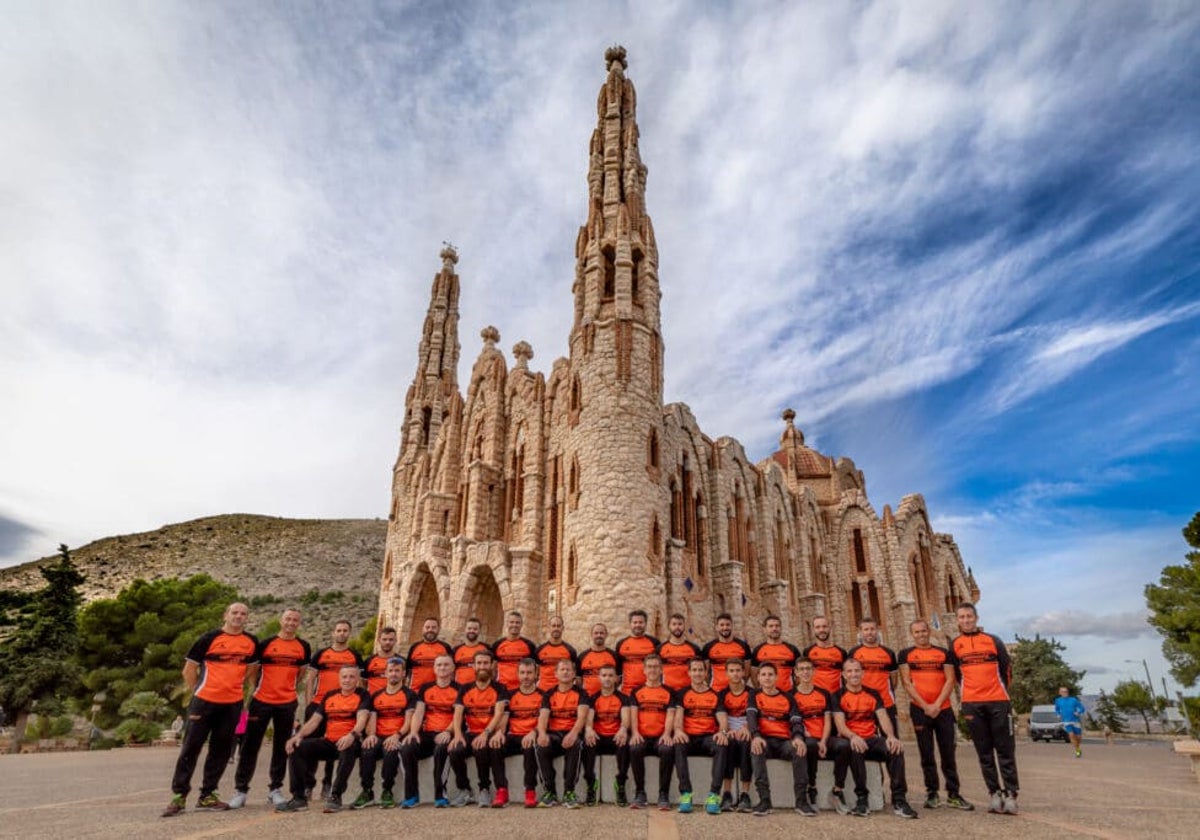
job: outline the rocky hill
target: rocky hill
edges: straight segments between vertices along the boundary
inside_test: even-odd
[[[285,606],[299,605],[305,614],[304,636],[323,642],[333,621],[342,616],[351,619],[356,633],[375,614],[387,525],[386,520],[301,520],[245,514],[228,514],[168,525],[151,532],[109,537],[72,550],[72,559],[88,578],[82,588],[86,601],[111,597],[137,578],[152,580],[205,573],[236,588],[251,607],[251,629],[266,623]],[[24,590],[38,589],[44,583],[37,566],[55,560],[55,556],[0,570],[0,588]]]

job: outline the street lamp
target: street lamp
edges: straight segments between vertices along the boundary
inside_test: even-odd
[[[1144,668],[1147,679],[1147,686],[1153,701],[1157,702],[1157,698],[1147,662],[1143,657],[1140,661]],[[1126,659],[1125,662],[1129,664],[1138,664],[1139,660],[1134,660]]]

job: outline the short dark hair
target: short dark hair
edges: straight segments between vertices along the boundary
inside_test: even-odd
[[[763,618],[762,622],[762,626],[765,626],[769,621],[773,620],[782,622],[779,616],[773,614],[769,614]]]
[[[643,661],[643,665],[648,662],[652,661],[652,660],[657,662],[661,665],[663,662],[662,658],[659,654],[655,653],[651,653],[644,657]]]
[[[670,620],[678,619],[682,621],[686,622],[686,618],[683,614],[676,612],[678,613],[674,613],[670,616]]]
[[[967,601],[963,601],[956,606],[955,611],[956,612],[960,610],[967,609],[977,616],[977,610],[974,603]]]
[[[648,614],[644,609],[638,608],[631,611],[628,615],[628,619],[631,620],[635,617],[638,616],[648,620]]]
[[[333,626],[335,630],[339,626],[344,624],[348,627],[353,627],[352,623],[346,618],[336,620]]]
[[[777,668],[775,664],[771,662],[765,662],[760,665],[758,669],[760,674],[763,671],[768,669],[777,674]]]
[[[378,632],[380,636],[391,633],[392,634],[396,634],[397,630],[393,627],[388,626],[383,628]]]
[[[722,612],[716,616],[715,621],[728,620],[732,622],[732,616],[727,612]]]
[[[877,620],[873,617],[868,615],[863,617],[859,620],[858,624],[861,629],[862,625],[869,623],[878,625]]]

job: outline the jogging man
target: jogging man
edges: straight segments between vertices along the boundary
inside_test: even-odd
[[[697,655],[688,664],[690,685],[679,693],[673,724],[674,763],[679,782],[680,802],[679,809],[681,813],[690,813],[693,805],[693,789],[688,758],[693,755],[711,756],[712,760],[709,792],[705,801],[705,811],[711,815],[720,815],[720,794],[724,773],[729,737],[728,716],[721,706],[719,696],[708,684],[708,670],[706,661]]]
[[[360,671],[357,665],[346,665],[339,671],[339,690],[327,693],[320,706],[305,722],[299,731],[286,742],[286,749],[291,758],[289,771],[290,775],[292,798],[275,809],[281,813],[308,810],[306,783],[310,768],[319,761],[338,762],[338,767],[331,791],[325,800],[324,812],[332,814],[342,809],[341,799],[359,753],[360,740],[364,737],[370,714],[370,696],[359,687]]]
[[[475,680],[474,665],[474,655],[484,650],[490,652],[491,648],[480,639],[481,623],[478,618],[472,617],[466,621],[464,633],[465,641],[453,648],[453,656],[456,668],[454,681],[460,685],[468,685]]]
[[[792,674],[795,663],[800,656],[799,650],[790,643],[782,641],[782,623],[779,617],[769,614],[762,623],[766,639],[753,650],[751,657],[751,665],[756,668],[768,662],[776,666],[777,688],[786,694],[792,690]]]
[[[317,651],[310,662],[306,678],[306,692],[309,702],[304,714],[305,722],[315,713],[328,693],[339,690],[341,669],[347,665],[354,665],[361,670],[363,663],[358,653],[347,646],[352,630],[349,620],[342,619],[335,622],[330,645]],[[320,793],[320,798],[325,799],[329,795],[334,769],[334,762],[328,760]],[[310,796],[315,784],[317,762],[307,763],[309,775],[306,790],[306,798]]]
[[[671,616],[668,624],[669,636],[659,647],[657,651],[663,662],[663,683],[674,692],[682,691],[690,686],[689,665],[690,661],[701,656],[700,648],[684,638],[686,619],[682,614],[676,613]]]
[[[589,806],[597,804],[600,798],[595,766],[597,755],[611,754],[616,756],[617,770],[614,785],[617,805],[622,808],[628,805],[625,792],[629,765],[628,739],[631,714],[630,699],[617,690],[617,673],[615,664],[604,664],[599,667],[598,679],[601,688],[589,698],[589,724],[585,727],[582,754],[583,771],[587,790],[585,804]]]
[[[705,645],[702,650],[702,656],[709,662],[711,673],[711,685],[715,691],[722,691],[728,684],[724,664],[731,659],[739,659],[748,664],[751,657],[751,649],[745,641],[733,636],[733,622],[730,613],[721,613],[716,620],[716,637]]]
[[[910,716],[916,736],[926,790],[925,809],[939,808],[941,804],[938,793],[938,770],[934,752],[935,741],[940,758],[949,807],[969,811],[975,807],[961,797],[956,761],[957,722],[949,699],[955,684],[955,673],[947,650],[931,644],[929,624],[921,618],[911,623],[910,629],[915,645],[901,651],[898,656],[900,679],[910,699]]]
[[[859,624],[861,643],[849,650],[848,657],[858,660],[863,665],[863,685],[880,695],[891,721],[893,734],[899,732],[897,711],[895,705],[894,687],[898,665],[894,651],[879,643],[879,633],[877,621],[871,617],[864,617]]]
[[[552,691],[557,684],[557,663],[565,659],[570,660],[574,666],[579,661],[574,647],[562,641],[564,622],[561,616],[555,615],[549,619],[549,640],[538,646],[535,651],[534,657],[539,665],[539,689],[544,692]]]
[[[384,688],[387,683],[386,673],[388,662],[394,657],[398,655],[396,651],[397,635],[395,628],[385,626],[378,634],[376,652],[366,659],[363,671],[366,681],[366,688],[369,694],[373,695]]]
[[[808,801],[808,784],[803,722],[790,695],[778,690],[775,665],[768,662],[760,666],[758,676],[760,687],[752,693],[747,712],[755,786],[759,799],[753,810],[754,816],[766,816],[772,813],[772,802],[767,765],[769,758],[782,759],[791,762],[795,811],[803,816],[816,816],[816,811]]]
[[[433,756],[434,804],[436,808],[449,807],[450,802],[446,795],[445,773],[453,731],[452,726],[459,694],[458,686],[453,683],[454,664],[451,656],[447,653],[437,657],[434,663],[434,681],[416,692],[417,700],[411,731],[401,745],[401,760],[405,776],[404,783],[405,797],[400,807],[407,809],[416,807],[420,802],[417,772],[418,761]]]
[[[614,652],[606,646],[608,632],[605,623],[596,623],[591,630],[591,646],[584,651],[579,660],[581,681],[585,692],[591,696],[595,695],[601,689],[600,670],[606,666],[611,666],[619,672],[618,660]]]
[[[203,810],[227,810],[229,806],[219,798],[216,791],[232,751],[234,735],[243,706],[244,687],[257,673],[257,639],[243,629],[248,616],[246,604],[232,603],[225,609],[222,627],[202,635],[187,653],[182,672],[183,680],[192,697],[187,708],[188,727],[181,746],[172,781],[173,797],[161,816],[175,816],[184,810],[198,756],[206,741],[208,746],[197,808]]]
[[[659,759],[658,810],[670,810],[669,792],[674,756],[673,744],[667,743],[668,726],[677,705],[676,696],[662,684],[662,662],[657,654],[650,653],[639,663],[646,682],[629,696],[633,705],[630,742],[630,760],[635,786],[635,795],[630,807],[634,809],[646,808],[648,803],[645,782],[645,757],[648,752],[656,753]]]
[[[288,762],[285,744],[295,725],[298,703],[297,687],[311,658],[311,649],[308,643],[296,635],[302,620],[300,611],[289,607],[281,613],[279,633],[259,643],[257,654],[260,665],[258,683],[249,705],[245,739],[239,754],[235,777],[236,792],[230,801],[230,808],[239,808],[245,805],[267,727],[273,727],[268,795],[268,802],[275,807],[287,801],[282,789]]]
[[[502,765],[504,760],[501,749],[493,750],[490,745],[492,737],[502,729],[508,692],[493,680],[493,658],[491,652],[485,649],[476,653],[472,669],[476,677],[471,683],[460,686],[452,724],[453,734],[448,757],[459,789],[451,804],[459,807],[469,803],[470,787],[466,764],[467,755],[474,755],[479,785],[477,803],[481,807],[490,807],[494,799],[491,787],[493,771],[497,762]],[[503,777],[502,766],[498,776]]]
[[[511,693],[517,689],[519,682],[518,665],[523,659],[535,657],[536,645],[529,639],[522,636],[523,620],[522,614],[514,610],[508,613],[505,621],[506,635],[493,643],[492,650],[496,664],[496,680]]]
[[[1082,719],[1087,710],[1077,696],[1072,696],[1068,687],[1063,686],[1059,688],[1059,695],[1055,700],[1054,704],[1056,712],[1063,722],[1064,728],[1075,750],[1075,757],[1082,757],[1081,747]]]
[[[362,748],[360,763],[360,779],[362,791],[351,807],[357,810],[374,805],[374,778],[376,765],[382,761],[382,792],[377,804],[386,809],[395,807],[394,786],[400,764],[402,743],[411,731],[416,704],[416,694],[405,686],[405,663],[402,657],[396,656],[388,661],[385,687],[371,696],[371,712]]]
[[[614,648],[621,670],[621,690],[632,697],[634,692],[646,682],[643,663],[648,655],[655,654],[659,646],[658,640],[646,633],[648,615],[643,609],[635,609],[628,614],[630,635],[620,640]]]
[[[919,815],[908,805],[904,758],[901,743],[891,727],[891,719],[878,693],[865,686],[863,678],[863,665],[856,659],[850,658],[843,666],[843,688],[833,696],[834,724],[840,736],[849,742],[849,766],[855,782],[856,804],[850,812],[853,816],[868,817],[870,812],[866,779],[865,760],[886,762],[892,794],[893,813],[901,818],[914,819]]]
[[[518,663],[518,689],[510,693],[508,700],[505,731],[492,739],[492,749],[501,748],[503,756],[523,755],[524,805],[527,809],[537,807],[538,799],[536,790],[538,774],[536,755],[537,737],[537,726],[544,700],[543,694],[537,689],[538,668],[533,658],[527,658]],[[509,800],[508,781],[502,760],[496,767],[496,797],[491,806],[497,808],[505,807]]]
[[[572,659],[562,658],[556,664],[556,687],[545,693],[537,727],[537,761],[545,788],[538,807],[551,807],[558,804],[556,772],[552,760],[560,754],[564,757],[564,791],[562,803],[568,810],[580,807],[575,790],[577,782],[583,731],[589,716],[588,698],[575,684],[575,665]]]
[[[841,688],[842,666],[847,657],[847,652],[832,642],[829,619],[821,615],[812,620],[811,627],[815,643],[802,651],[802,656],[814,664],[814,685],[832,695]]]
[[[734,658],[723,662],[723,668],[727,676],[728,686],[719,692],[720,703],[728,719],[728,741],[721,802],[721,811],[753,812],[749,792],[753,775],[750,748],[751,735],[747,723],[747,713],[751,692],[745,681],[746,666],[743,660]],[[740,773],[740,795],[735,803],[732,792],[732,783],[735,769]]]
[[[440,624],[438,618],[430,617],[424,620],[422,627],[422,638],[410,646],[406,659],[410,677],[410,686],[416,693],[436,679],[434,666],[437,659],[443,656],[452,657],[453,651],[449,644],[439,638]]]
[[[1007,687],[1011,678],[1011,662],[1006,647],[1000,639],[978,629],[978,616],[974,604],[965,601],[956,608],[956,622],[960,633],[951,644],[951,657],[958,676],[961,701],[961,712],[967,723],[989,794],[989,813],[1018,814],[1017,801],[1019,786],[1010,698]]]

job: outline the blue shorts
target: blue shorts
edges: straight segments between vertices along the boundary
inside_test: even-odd
[[[1067,734],[1072,735],[1081,735],[1082,730],[1080,724],[1072,722],[1067,722],[1062,725]]]

